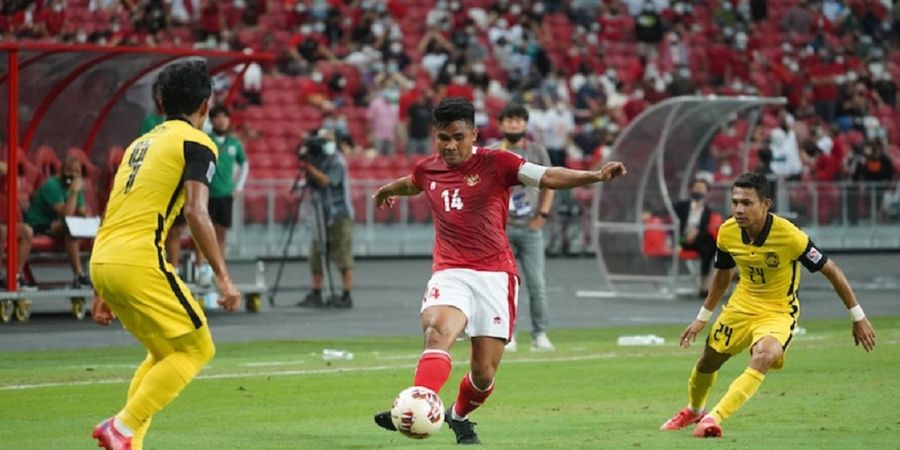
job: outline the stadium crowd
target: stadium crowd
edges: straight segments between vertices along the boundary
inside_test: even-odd
[[[739,175],[748,146],[750,166],[792,180],[892,180],[900,161],[900,116],[896,115],[900,54],[894,47],[898,40],[900,12],[887,0],[739,0],[717,1],[623,0],[521,1],[499,0],[268,0],[42,0],[5,2],[0,22],[4,40],[38,40],[79,44],[164,46],[274,53],[276,62],[246,70],[233,124],[246,145],[255,177],[284,178],[295,169],[281,161],[308,130],[323,127],[336,132],[353,170],[373,159],[396,160],[407,169],[406,156],[430,151],[428,136],[431,105],[443,96],[463,96],[474,101],[483,144],[499,140],[498,113],[511,100],[529,106],[529,135],[557,153],[553,163],[580,167],[594,165],[606,156],[620,130],[649,106],[673,95],[703,94],[785,96],[787,106],[766,111],[751,137],[746,118],[735,118],[712,139],[698,166],[719,182]],[[237,72],[220,79],[216,89],[222,94]]]

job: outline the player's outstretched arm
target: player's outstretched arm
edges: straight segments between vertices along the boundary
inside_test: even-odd
[[[541,187],[553,189],[568,189],[595,183],[600,182],[606,182],[618,177],[623,176],[627,173],[625,166],[620,162],[608,162],[598,171],[585,171],[569,169],[562,167],[551,167],[546,170],[540,180]]]
[[[184,185],[186,198],[183,213],[194,241],[208,261],[215,275],[216,283],[221,295],[218,303],[227,311],[232,311],[238,308],[240,301],[240,295],[229,274],[222,254],[218,246],[214,229],[207,208],[209,196],[208,187],[202,182],[187,180]]]
[[[396,196],[411,196],[416,195],[422,191],[412,182],[412,176],[405,176],[379,188],[373,196],[377,208],[389,207],[393,207]]]
[[[833,260],[829,259],[821,269],[821,273],[827,278],[838,295],[848,310],[853,320],[853,325],[852,332],[856,345],[862,345],[867,352],[874,350],[875,344],[875,333],[871,324],[865,315],[855,295],[849,282],[843,272]]]
[[[695,341],[696,337],[705,327],[711,317],[712,312],[725,294],[730,283],[733,273],[733,269],[715,269],[711,282],[710,289],[697,317],[683,332],[681,336],[680,343],[682,347],[686,348]]]

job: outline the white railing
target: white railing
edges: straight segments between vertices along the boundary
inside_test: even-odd
[[[790,219],[800,226],[824,249],[875,249],[900,250],[900,188],[897,183],[868,183],[846,182],[823,183],[801,182],[777,182],[775,212]],[[285,179],[249,180],[244,193],[235,197],[233,226],[228,239],[228,256],[239,258],[282,255],[287,247],[288,256],[306,256],[313,233],[313,224],[303,206],[309,202],[298,192],[291,192],[293,180]],[[371,198],[377,188],[391,180],[351,180],[351,196],[355,211],[354,250],[358,256],[426,256],[431,254],[433,239],[430,211],[424,197],[401,197],[393,210],[377,210]],[[562,203],[555,204],[553,218],[546,228],[548,250],[552,253],[585,253],[590,251],[588,228],[592,189],[579,189],[557,197]],[[709,200],[714,209],[726,216],[730,214],[729,184],[715,184],[710,191]],[[290,245],[286,246],[291,223],[297,219]]]

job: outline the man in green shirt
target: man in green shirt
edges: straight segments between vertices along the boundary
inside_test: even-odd
[[[26,221],[34,231],[35,235],[45,234],[55,238],[62,238],[74,273],[73,287],[91,286],[90,281],[83,271],[80,255],[78,240],[74,238],[69,234],[64,221],[66,216],[87,216],[83,191],[84,181],[82,177],[82,167],[80,161],[74,157],[68,156],[63,163],[61,173],[48,179],[34,194],[26,214]]]
[[[227,231],[232,226],[233,193],[242,191],[249,172],[249,166],[242,143],[230,133],[230,113],[226,107],[221,105],[211,108],[209,115],[214,130],[209,134],[219,149],[215,175],[209,185],[209,201],[208,210],[214,226],[220,250],[224,256]],[[198,254],[198,282],[202,285],[212,284],[212,270],[200,254]]]
[[[152,84],[152,91],[155,108],[155,111],[144,118],[141,123],[139,135],[143,135],[165,121],[165,115],[162,108],[160,89],[158,80]]]

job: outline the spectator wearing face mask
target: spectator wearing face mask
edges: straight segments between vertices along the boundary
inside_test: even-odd
[[[381,154],[393,154],[396,148],[397,136],[396,132],[399,122],[399,92],[396,88],[387,86],[375,95],[367,110],[367,116],[369,127],[370,142],[372,142],[376,150]]]
[[[709,231],[710,216],[712,212],[707,203],[707,197],[709,190],[709,183],[702,179],[695,179],[691,185],[690,199],[681,201],[675,204],[674,209],[679,221],[679,227],[680,245],[682,249],[696,251],[700,257],[700,265],[699,294],[700,298],[705,298],[708,292],[708,280],[712,262],[716,251],[716,245],[715,240]]]

